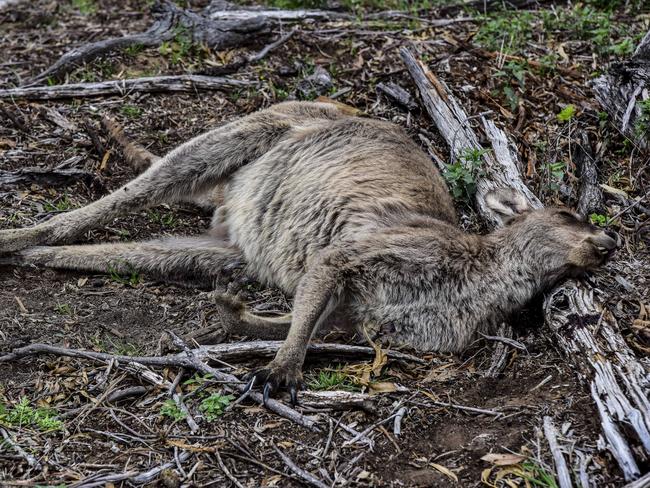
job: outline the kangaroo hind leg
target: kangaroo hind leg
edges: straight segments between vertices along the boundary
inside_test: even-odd
[[[19,252],[0,260],[5,264],[21,265],[25,266],[32,265],[61,269],[128,275],[137,272],[165,281],[179,282],[188,282],[211,288],[215,281],[236,270],[245,266],[244,256],[239,249],[209,236],[162,239],[140,242],[109,244],[54,246],[37,246]]]
[[[82,208],[58,215],[47,221],[33,227],[0,231],[0,253],[8,253],[36,245],[65,243],[73,240],[91,229],[111,221],[119,216],[163,203],[170,203],[189,199],[193,196],[200,195],[227,178],[240,167],[258,158],[271,149],[284,136],[291,126],[291,118],[276,113],[261,111],[225,125],[185,143],[154,163],[141,175],[112,193]]]

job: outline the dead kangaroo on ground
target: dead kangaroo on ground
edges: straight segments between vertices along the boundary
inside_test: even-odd
[[[354,117],[330,103],[286,102],[244,117],[192,139],[153,163],[144,173],[114,192],[85,207],[58,215],[31,228],[0,231],[0,250],[12,263],[102,272],[112,266],[119,272],[135,269],[162,278],[200,278],[210,281],[234,263],[244,263],[248,274],[295,297],[290,328],[275,320],[265,321],[286,337],[275,358],[263,369],[251,373],[252,384],[263,384],[265,398],[281,387],[288,388],[294,402],[308,343],[316,329],[334,317],[364,329],[389,334],[392,341],[429,351],[462,351],[479,331],[486,331],[526,304],[535,295],[561,281],[602,265],[617,247],[617,234],[595,227],[567,209],[551,208],[531,211],[513,191],[498,191],[489,196],[490,207],[508,223],[489,235],[471,235],[457,228],[457,217],[448,189],[427,155],[399,127],[387,122]],[[202,236],[128,243],[47,247],[72,241],[87,231],[129,212],[180,200],[211,201],[217,208],[210,233]],[[258,326],[266,320],[244,312],[241,317]]]

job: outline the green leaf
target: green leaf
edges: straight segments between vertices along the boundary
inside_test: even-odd
[[[576,112],[576,108],[574,104],[570,104],[563,108],[557,116],[557,119],[561,122],[567,122],[572,119]]]

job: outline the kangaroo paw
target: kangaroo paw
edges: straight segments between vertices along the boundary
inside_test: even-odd
[[[42,244],[47,238],[48,233],[46,229],[36,227],[17,229],[0,230],[0,255],[12,253],[37,245]]]
[[[304,385],[301,371],[293,366],[279,365],[272,362],[265,367],[254,371],[245,376],[245,380],[248,380],[248,387],[251,388],[258,385],[263,386],[263,397],[265,405],[271,396],[282,388],[289,391],[291,402],[294,406],[298,403],[297,392],[303,389]]]

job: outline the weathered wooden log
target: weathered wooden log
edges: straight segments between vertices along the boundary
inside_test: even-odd
[[[76,83],[61,85],[20,87],[4,89],[0,89],[0,99],[35,99],[42,100],[53,99],[90,97],[106,95],[124,95],[137,92],[193,92],[199,90],[223,90],[229,88],[242,88],[252,86],[254,82],[245,81],[226,78],[197,75],[178,75],[176,76],[166,76],[148,77],[120,80],[115,80],[93,83]]]
[[[314,391],[306,390],[300,392],[299,396],[300,406],[317,409],[344,410],[359,409],[370,410],[373,406],[373,401],[369,394],[356,392],[342,391]]]
[[[603,201],[601,188],[598,181],[597,163],[590,144],[589,138],[586,132],[582,132],[579,137],[579,140],[575,147],[572,158],[576,165],[579,171],[580,181],[580,186],[578,194],[578,201],[576,209],[581,214],[586,215],[600,209]]]
[[[179,366],[183,367],[187,365],[182,359],[184,354],[155,357],[147,357],[125,356],[68,349],[46,344],[32,344],[15,350],[0,357],[0,363],[14,361],[24,357],[42,354],[59,354],[73,357],[92,358],[101,360],[134,361],[147,366]],[[193,357],[198,360],[210,360],[232,362],[247,359],[273,357],[284,341],[247,341],[243,342],[209,345],[204,345],[192,350]],[[364,357],[373,357],[376,353],[375,349],[365,346],[360,346],[331,343],[311,343],[308,348],[308,354],[314,354],[320,357],[324,356],[347,357],[357,358]],[[389,359],[407,361],[419,364],[426,364],[426,361],[414,356],[394,350],[388,350],[384,352]]]
[[[203,15],[215,20],[241,21],[261,17],[276,22],[299,22],[312,20],[317,21],[359,21],[358,16],[353,13],[329,10],[309,9],[292,9],[288,10],[257,6],[242,6],[223,0],[215,0],[204,10]],[[414,19],[432,26],[444,26],[461,22],[473,22],[477,20],[472,17],[467,17],[432,19],[413,15],[406,11],[394,10],[387,10],[364,15],[363,21],[381,19],[387,20]]]
[[[631,58],[623,62],[612,63],[606,74],[593,80],[592,85],[596,98],[614,120],[615,124],[623,134],[642,148],[650,149],[650,31],[648,31],[636,49]]]
[[[650,452],[650,404],[648,397],[650,390],[649,365],[637,358],[623,339],[613,316],[594,300],[593,290],[584,283],[570,281],[556,289],[547,296],[544,307],[546,325],[553,331],[556,343],[566,355],[590,390],[600,416],[601,426],[608,448],[618,463],[626,480],[635,479],[641,474],[631,446],[637,446],[646,457]],[[407,49],[402,49],[402,58],[415,82],[428,113],[449,145],[452,158],[460,158],[467,149],[482,149],[475,132],[469,123],[470,119],[453,96],[446,84],[439,79]],[[484,154],[483,171],[477,183],[476,207],[483,218],[498,225],[498,221],[485,207],[485,193],[494,187],[510,187],[522,194],[534,209],[542,205],[521,180],[516,148],[501,129],[481,115],[483,130],[492,144],[492,152]]]
[[[242,19],[215,19],[180,8],[169,0],[163,0],[154,4],[152,11],[155,20],[152,26],[145,32],[107,39],[77,47],[67,52],[53,65],[29,81],[28,86],[42,83],[49,78],[58,78],[82,65],[102,56],[125,49],[130,46],[155,47],[180,35],[186,36],[196,43],[204,44],[216,51],[230,47],[247,45],[261,40],[271,32],[269,21],[262,16],[253,16]]]

